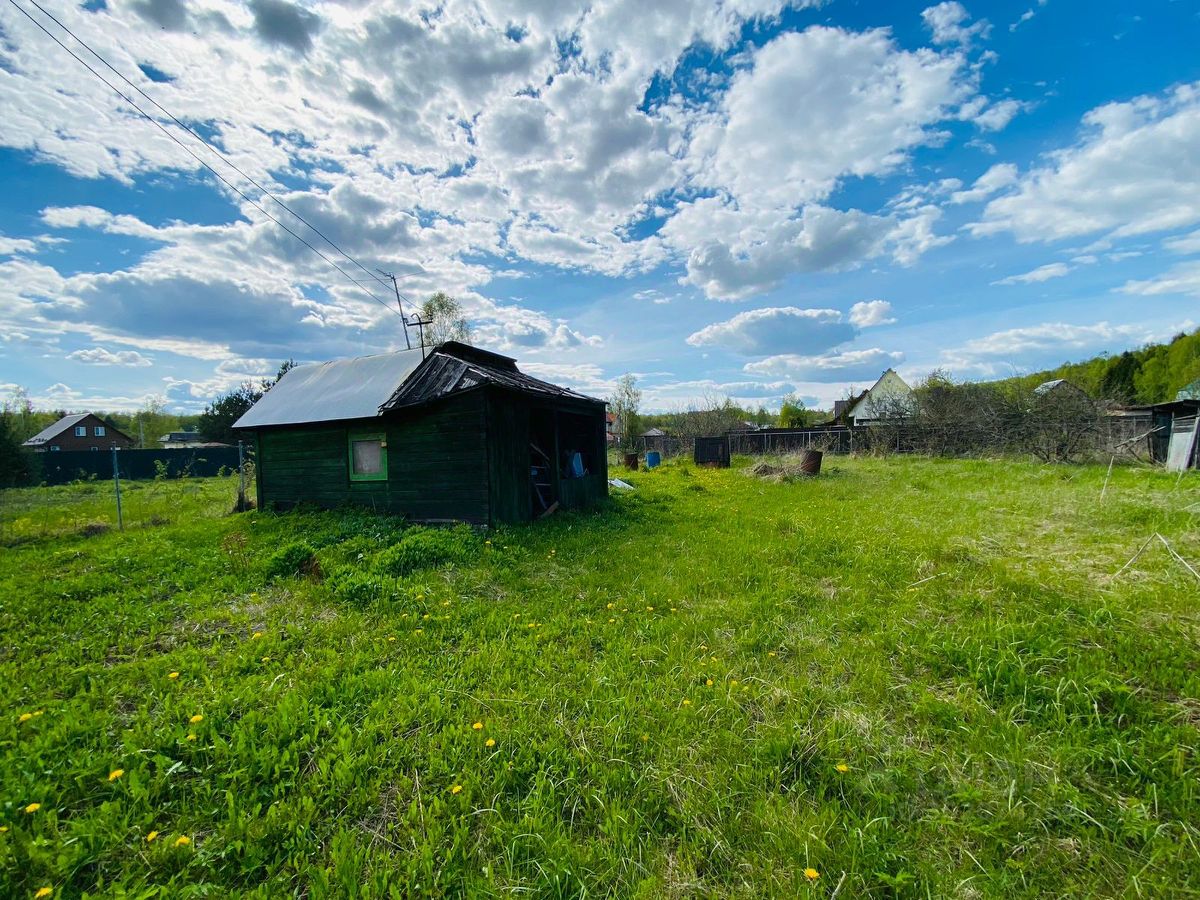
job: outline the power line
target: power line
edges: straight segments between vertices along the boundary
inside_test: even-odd
[[[12,5],[81,65],[124,100],[140,114],[232,190],[264,215],[315,253],[366,294],[393,313],[399,315],[407,329],[407,322],[399,311],[370,291],[318,248],[278,219],[199,156],[161,123],[143,109],[130,97],[106,78],[50,31],[15,0],[8,0]],[[361,268],[361,264],[348,255],[317,229],[260,186],[193,131],[168,112],[162,110],[174,121],[198,139],[210,150],[220,156],[233,168],[269,195],[341,253]],[[123,79],[127,83],[131,83],[64,25],[46,11],[34,0],[29,0],[40,10]],[[136,89],[162,109],[154,100],[138,88]],[[383,281],[377,276],[372,276],[378,281]],[[368,275],[372,274],[364,268]]]
[[[290,207],[268,189],[236,165],[228,156],[168,110],[152,96],[118,70],[88,44],[36,0],[27,0],[34,6],[69,35],[101,63],[131,88],[143,96],[156,108],[177,125],[193,136],[207,149],[214,154],[254,186],[318,235],[346,259],[380,284],[387,284],[383,280],[346,252],[314,225]]]

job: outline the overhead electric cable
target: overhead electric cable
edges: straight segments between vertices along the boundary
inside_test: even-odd
[[[130,97],[107,79],[48,29],[15,0],[8,0],[13,6],[92,74],[124,100],[142,116],[158,128],[200,164],[246,201],[315,253],[366,294],[386,308],[401,317],[407,328],[407,322],[399,311],[364,287],[332,259],[265,209],[257,202],[225,177],[206,161],[202,159],[160,122],[144,110]],[[305,222],[314,231],[357,265],[362,266],[321,233],[316,228]],[[77,37],[65,26],[51,15],[46,13],[52,19],[78,42],[87,48],[87,44]],[[209,145],[200,138],[206,147],[220,155],[219,151]],[[194,131],[181,124],[188,132],[199,138]],[[39,9],[43,8],[34,0],[30,0]],[[103,61],[101,57],[88,47],[91,52]],[[179,122],[173,115],[167,113],[174,121]],[[288,209],[298,218],[304,221],[300,216]],[[254,183],[245,173],[240,173]],[[383,281],[377,276],[372,276],[378,281]],[[283,206],[282,202],[271,196]],[[370,275],[369,270],[364,270]]]
[[[374,280],[386,285],[385,281],[345,251],[319,229],[234,163],[228,156],[167,109],[145,90],[129,79],[36,0],[27,0],[57,25],[128,86],[136,91],[173,122],[196,138],[203,146],[218,157],[255,187],[319,236],[345,258]]]

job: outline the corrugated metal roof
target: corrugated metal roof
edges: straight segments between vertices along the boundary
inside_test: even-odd
[[[25,446],[39,445],[48,441],[59,435],[66,429],[76,424],[87,417],[92,413],[83,413],[65,416],[24,442]]]
[[[376,417],[381,408],[422,361],[421,350],[406,350],[385,354],[299,366],[292,369],[234,424],[235,429]]]
[[[520,373],[513,359],[456,342],[448,342],[436,348],[422,366],[421,350],[401,351],[382,355],[294,367],[232,426],[239,429],[376,417],[385,411],[427,403],[450,394],[467,390],[486,383],[516,391],[595,403],[601,401]]]

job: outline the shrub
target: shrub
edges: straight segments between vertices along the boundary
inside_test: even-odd
[[[327,582],[335,597],[354,606],[366,606],[379,599],[390,599],[394,594],[395,582],[379,574],[370,572],[351,566],[343,566],[333,571]]]
[[[311,570],[315,561],[313,548],[307,542],[299,541],[286,544],[269,557],[267,563],[267,575],[269,579],[295,576],[304,572]]]
[[[397,543],[380,553],[375,564],[378,571],[400,578],[418,570],[466,560],[475,550],[475,536],[467,526],[458,526],[450,529],[439,529],[416,527],[407,530]]]

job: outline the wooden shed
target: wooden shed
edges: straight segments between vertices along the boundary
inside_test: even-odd
[[[520,373],[513,359],[456,342],[446,342],[423,357],[415,350],[294,367],[233,426],[253,435],[259,503],[265,508],[285,509],[300,503],[329,507],[356,504],[422,521],[462,521],[480,524],[529,521],[552,509],[584,507],[608,495],[604,402]]]

